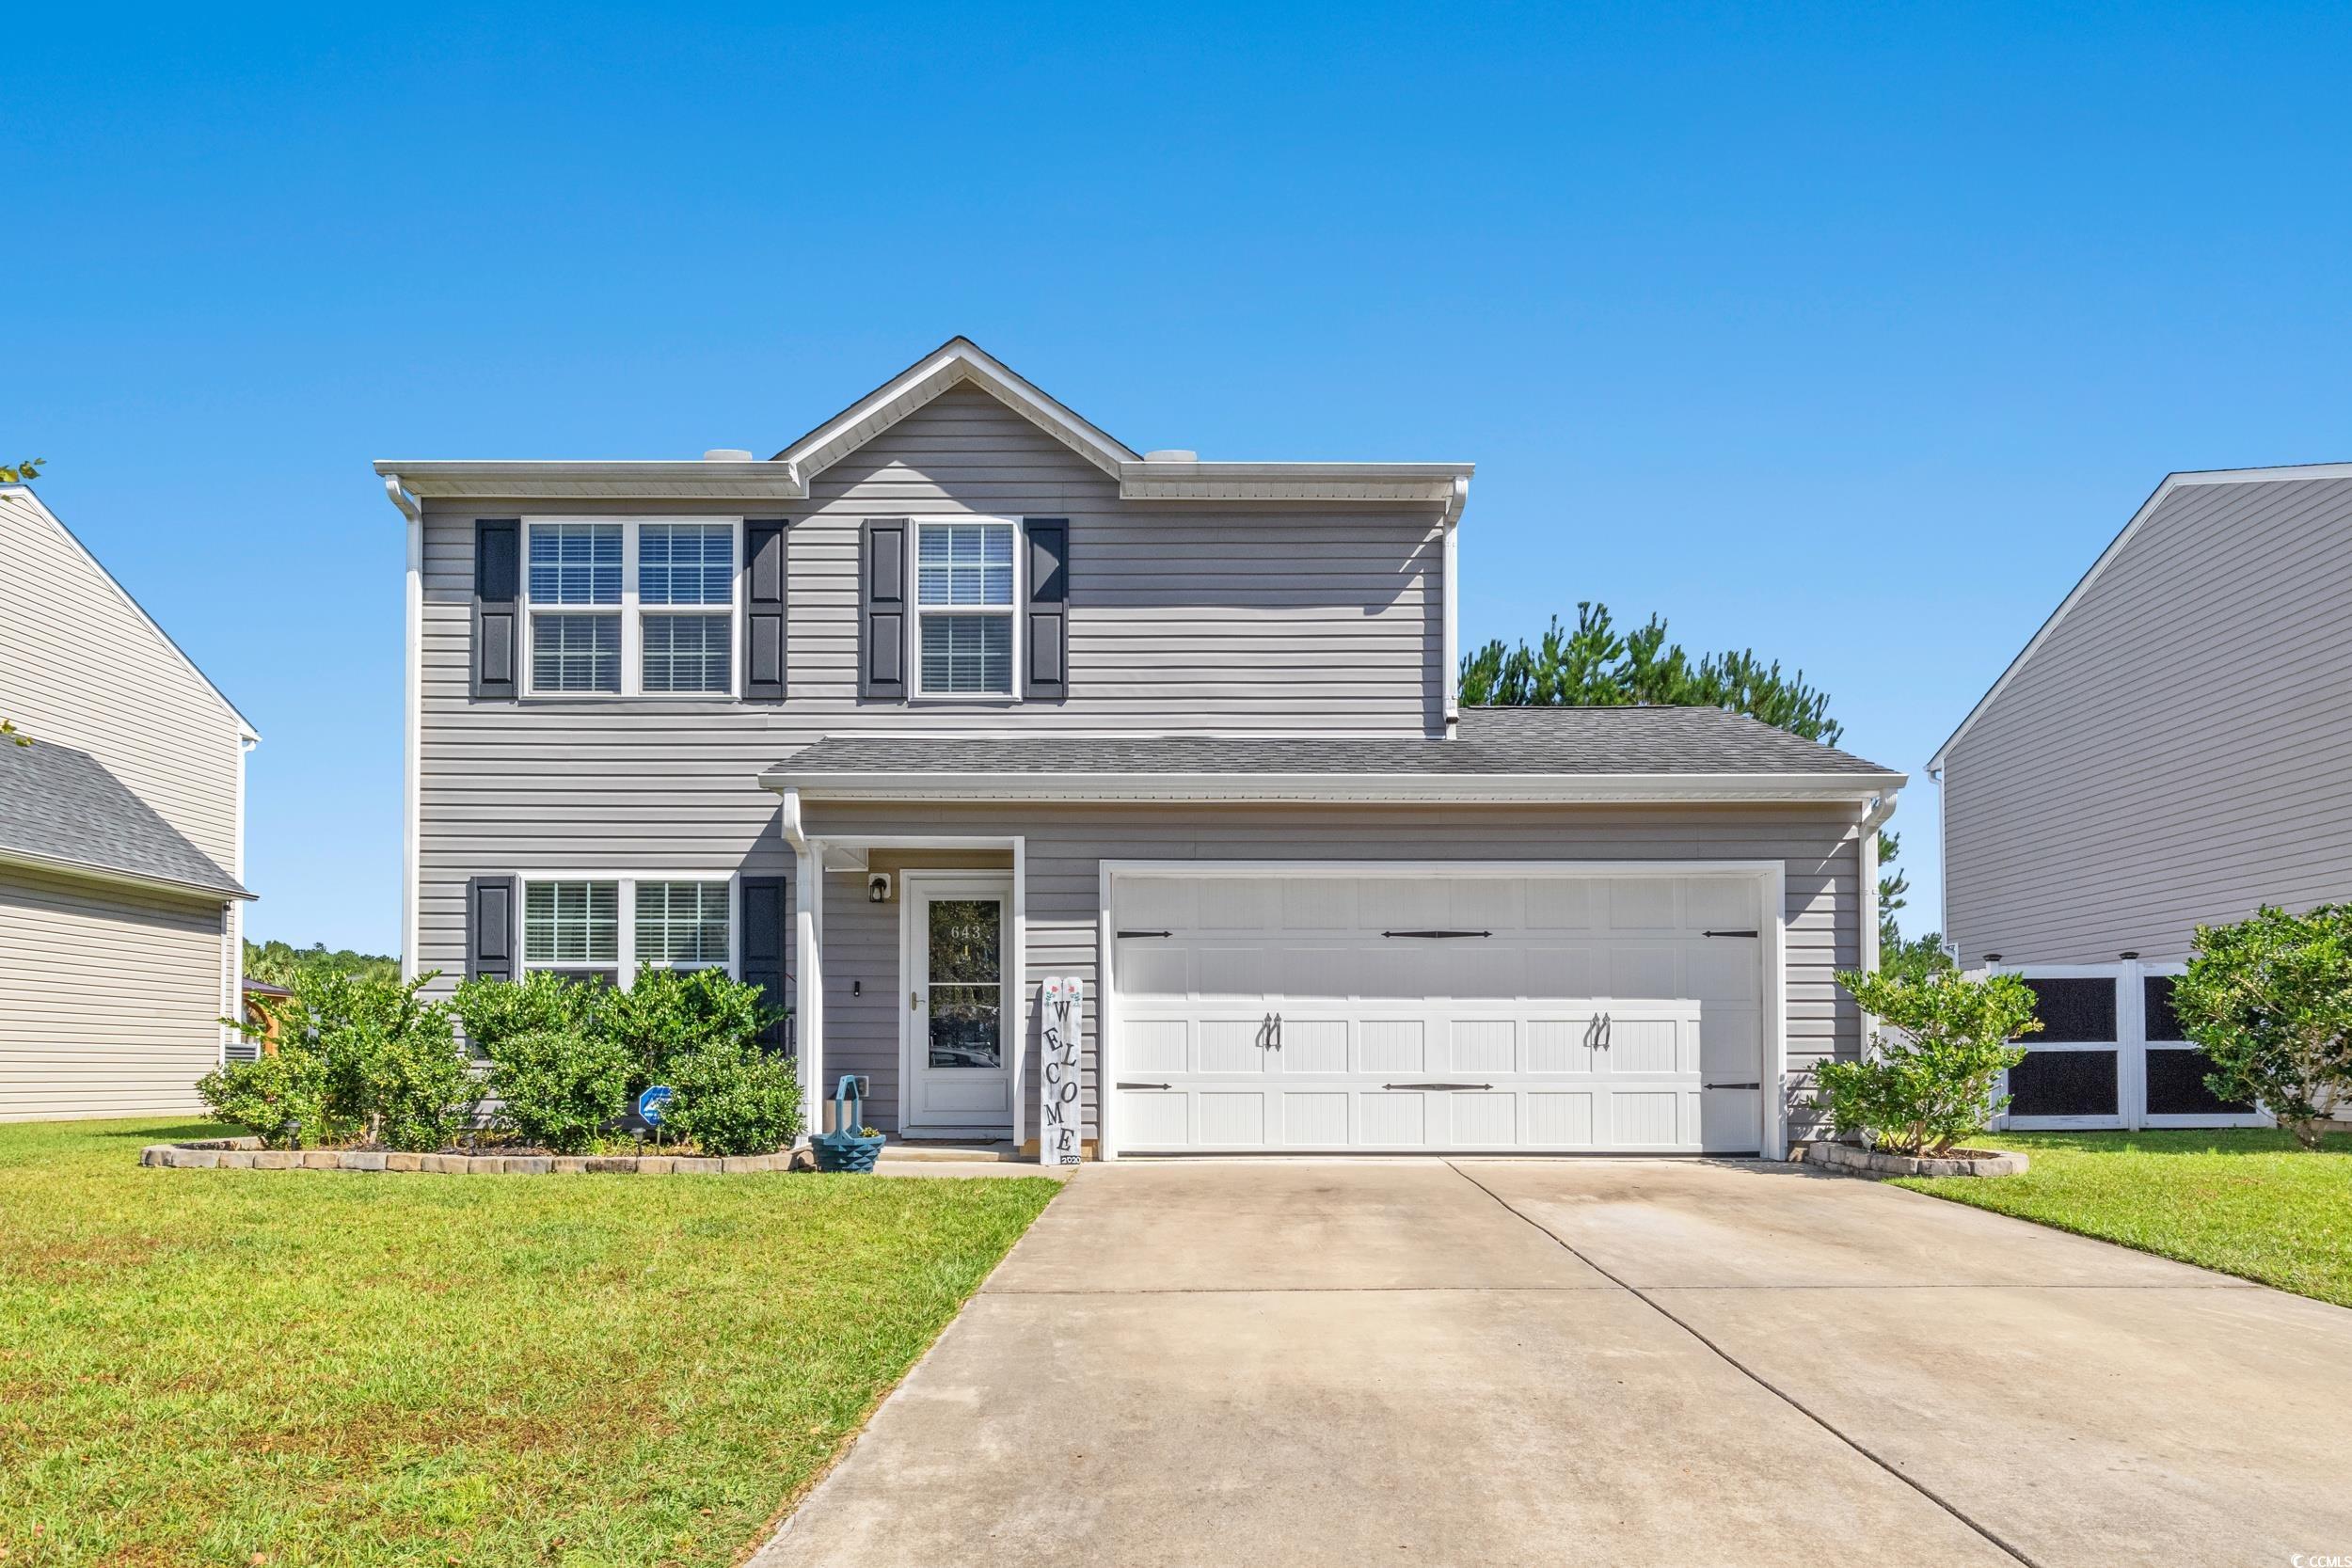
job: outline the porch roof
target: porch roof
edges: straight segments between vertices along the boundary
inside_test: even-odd
[[[1463,709],[1456,738],[1314,736],[1213,736],[1024,734],[962,736],[832,735],[784,758],[761,775],[763,784],[819,798],[1199,798],[1597,800],[1857,798],[1900,788],[1904,775],[1740,715],[1708,707],[1622,706]]]

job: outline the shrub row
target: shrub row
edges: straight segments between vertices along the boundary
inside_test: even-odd
[[[421,997],[432,974],[412,982],[304,974],[290,997],[264,1004],[277,1021],[275,1052],[208,1074],[199,1088],[217,1115],[253,1129],[271,1148],[358,1139],[403,1150],[438,1149],[479,1121],[486,1099],[491,1126],[557,1153],[580,1153],[614,1129],[643,1088],[660,1083],[674,1090],[663,1118],[664,1132],[720,1157],[763,1154],[790,1145],[801,1130],[800,1097],[792,1061],[762,1048],[759,1037],[776,1020],[758,989],[713,972],[644,969],[627,990],[533,972],[520,981],[468,979],[446,1003]],[[456,1041],[460,1024],[476,1060]],[[238,1025],[258,1040],[266,1029]]]

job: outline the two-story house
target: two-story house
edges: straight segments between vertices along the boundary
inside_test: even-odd
[[[407,961],[443,977],[543,969],[627,980],[643,964],[724,965],[789,1004],[811,1114],[842,1072],[868,1080],[867,1119],[903,1137],[1034,1137],[1039,988],[1049,977],[1081,983],[1084,1138],[1099,1152],[1421,1150],[1782,1152],[1810,1062],[1856,1050],[1858,1019],[1831,976],[1867,959],[1876,935],[1874,832],[1904,780],[1875,765],[1716,709],[1461,710],[1456,701],[1457,539],[1472,469],[1463,463],[1237,463],[1133,450],[959,338],[764,461],[719,451],[699,462],[379,462],[408,531]]]
[[[18,733],[0,741],[0,1121],[199,1112],[196,1082],[245,1043],[222,1020],[236,1012],[241,974],[246,754],[259,739],[252,727],[29,486],[0,486],[0,713]]]

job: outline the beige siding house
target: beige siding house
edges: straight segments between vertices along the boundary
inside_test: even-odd
[[[1867,958],[1876,927],[1868,854],[1900,775],[1716,710],[1461,710],[1456,698],[1457,542],[1472,469],[1460,463],[1227,463],[1128,448],[968,341],[956,339],[766,460],[721,450],[697,462],[384,461],[376,467],[409,534],[408,956],[439,981],[542,968],[628,982],[644,964],[725,966],[786,1004],[813,1117],[843,1073],[864,1080],[867,1118],[896,1134],[1120,1155],[1302,1149],[1777,1152],[1799,1132],[1809,1064],[1857,1048],[1857,1020],[1830,975]],[[1073,1071],[1040,1059],[1065,1037],[1076,1043]]]
[[[195,1111],[195,1081],[218,1064],[233,1037],[218,1021],[233,1011],[240,983],[244,770],[254,730],[28,488],[0,486],[0,710],[31,743],[0,743],[0,947],[11,960],[0,971],[0,1121]]]

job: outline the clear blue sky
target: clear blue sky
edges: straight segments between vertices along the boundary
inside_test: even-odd
[[[963,331],[1129,443],[1234,458],[1473,459],[1481,465],[1463,534],[1465,641],[1525,635],[1588,597],[1706,646],[1753,645],[1827,688],[1854,751],[1918,774],[1932,750],[2167,469],[2352,458],[2352,116],[2345,9],[1631,8],[1073,8],[1008,20],[978,8],[627,11],[576,5],[506,18],[415,7],[344,24],[325,8],[55,8],[16,21],[0,142],[8,346],[0,447],[52,462],[40,490],[257,722],[248,830],[255,934],[390,950],[398,930],[402,531],[366,465],[374,456],[681,458],[720,444],[770,451],[945,338]],[[1935,915],[1934,788],[1918,776],[1899,819],[1923,930]]]

